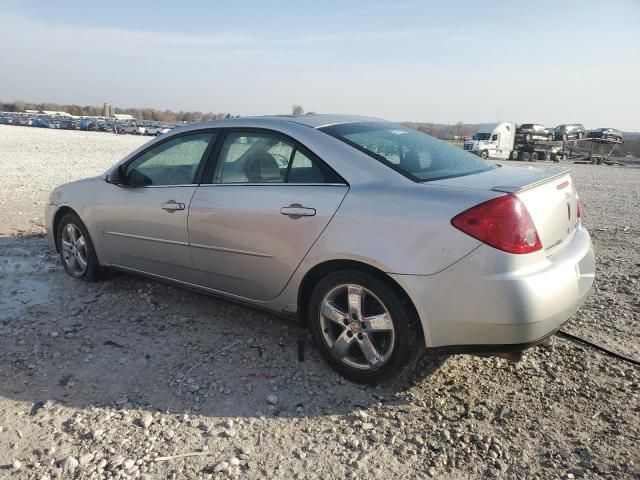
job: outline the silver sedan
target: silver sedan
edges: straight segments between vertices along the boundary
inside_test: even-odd
[[[70,276],[93,282],[110,268],[148,276],[298,318],[307,325],[319,349],[330,365],[349,380],[374,383],[398,372],[425,347],[433,351],[467,353],[519,352],[546,339],[564,324],[580,305],[594,281],[595,263],[590,237],[580,220],[580,210],[574,183],[567,170],[499,166],[405,126],[365,117],[312,115],[231,119],[181,127],[138,148],[103,175],[60,186],[53,190],[45,212],[48,234]]]

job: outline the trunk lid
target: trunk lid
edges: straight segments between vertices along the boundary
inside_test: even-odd
[[[524,203],[536,227],[545,252],[550,255],[562,248],[572,238],[577,226],[577,193],[569,169],[553,168],[511,167],[504,166],[482,173],[434,181],[429,184],[488,191],[506,194],[514,194]]]

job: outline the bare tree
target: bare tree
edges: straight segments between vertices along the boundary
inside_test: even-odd
[[[304,113],[304,108],[300,105],[293,105],[292,110],[292,114],[295,115],[303,115]]]

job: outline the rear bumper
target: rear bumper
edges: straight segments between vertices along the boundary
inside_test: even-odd
[[[394,275],[395,279],[404,287],[416,306],[422,323],[427,347],[460,352],[517,351],[539,343],[559,329],[583,303],[592,286],[595,275],[595,259],[589,233],[579,225],[571,242],[559,252],[547,258],[543,252],[537,252],[538,259],[533,263],[530,256],[511,255],[483,245],[452,266],[437,274],[426,276]]]

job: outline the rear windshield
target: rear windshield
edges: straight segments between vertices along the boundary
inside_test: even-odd
[[[398,124],[383,122],[355,122],[324,127],[320,130],[346,143],[380,161],[395,170],[416,181],[427,181],[473,174],[489,170],[496,167],[476,156],[457,147],[418,131]]]

